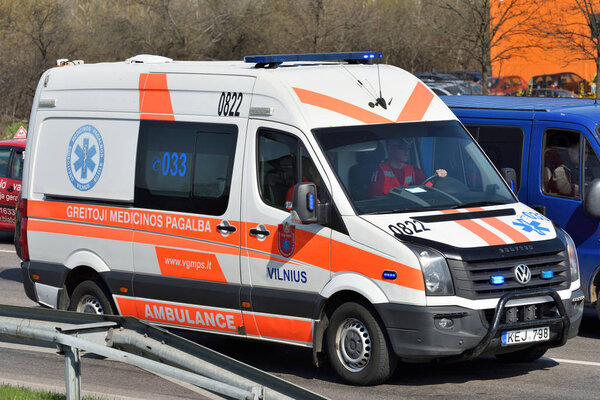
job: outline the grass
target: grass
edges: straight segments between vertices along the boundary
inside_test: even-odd
[[[45,391],[40,391],[32,390],[21,387],[15,387],[7,385],[0,385],[0,400],[66,400],[66,395]],[[99,400],[99,398],[93,397],[83,397],[84,399],[89,400]]]

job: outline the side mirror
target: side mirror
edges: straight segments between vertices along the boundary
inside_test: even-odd
[[[583,203],[585,212],[589,215],[596,218],[600,218],[600,179],[596,179],[587,186],[585,191],[585,195]]]
[[[499,171],[504,179],[513,192],[517,191],[516,190],[516,181],[517,179],[515,170],[512,168],[503,168]]]
[[[328,216],[331,207],[329,203],[324,204],[320,204],[317,195],[317,186],[311,182],[302,182],[294,186],[293,200],[293,204],[291,212],[292,216],[292,221],[296,223],[307,224],[319,223],[322,224],[327,224],[329,220]]]

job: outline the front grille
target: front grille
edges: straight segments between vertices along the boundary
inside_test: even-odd
[[[531,257],[520,257],[472,262],[453,260],[448,260],[454,284],[456,295],[462,297],[470,299],[477,299],[498,298],[505,294],[525,289],[544,288],[559,290],[568,289],[570,284],[570,275],[567,253],[563,251]],[[518,264],[526,264],[531,272],[531,280],[526,284],[519,283],[515,278],[514,269]],[[492,285],[491,276],[504,275],[504,285]],[[553,277],[549,279],[541,279],[542,271],[549,271],[553,271]]]

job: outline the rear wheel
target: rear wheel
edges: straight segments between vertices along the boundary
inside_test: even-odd
[[[92,280],[86,280],[77,285],[70,299],[69,310],[85,313],[100,314],[114,314],[113,308],[109,300],[109,296],[102,286],[102,284]]]
[[[372,385],[381,383],[387,380],[394,371],[397,361],[395,355],[391,352],[384,332],[380,324],[370,311],[363,305],[355,302],[351,302],[342,305],[336,309],[332,316],[327,332],[327,350],[330,363],[338,375],[349,383],[357,385]]]
[[[498,360],[505,362],[519,363],[523,363],[532,362],[542,357],[546,353],[547,349],[538,347],[531,347],[529,348],[509,353],[499,354],[495,355]]]

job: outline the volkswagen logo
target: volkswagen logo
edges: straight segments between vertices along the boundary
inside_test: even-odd
[[[516,280],[520,283],[522,284],[526,284],[530,281],[531,277],[531,272],[528,266],[524,264],[519,264],[514,268],[514,272]]]

